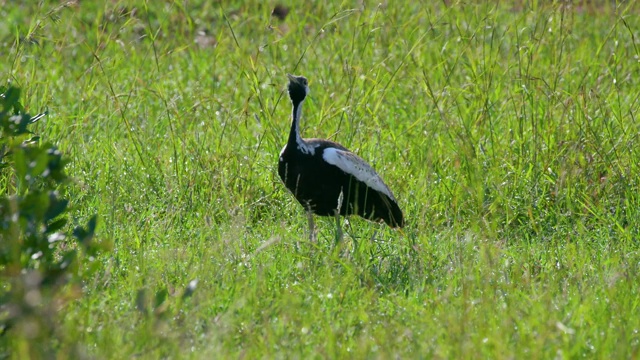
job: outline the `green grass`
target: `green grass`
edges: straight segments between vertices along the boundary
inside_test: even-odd
[[[29,112],[49,109],[50,115],[36,127],[39,134],[71,157],[70,172],[77,181],[71,196],[79,221],[100,214],[99,240],[111,245],[113,251],[83,266],[83,296],[61,307],[53,345],[59,357],[120,358],[353,358],[634,358],[640,354],[639,139],[640,20],[635,2],[571,7],[536,0],[516,6],[495,6],[495,2],[383,5],[376,2],[309,3],[293,5],[284,22],[271,17],[272,6],[257,2],[167,1],[163,2],[85,1],[66,7],[47,1],[40,4],[3,6],[0,25],[1,83],[21,87]],[[288,135],[290,106],[285,90],[287,72],[308,76],[312,93],[303,111],[303,135],[335,139],[372,163],[395,193],[409,223],[403,233],[350,217],[345,244],[334,250],[335,225],[331,219],[318,219],[319,242],[307,243],[305,213],[277,178],[277,156]],[[8,348],[14,357],[35,356],[38,346],[25,338]],[[192,296],[182,296],[190,281],[198,279]]]

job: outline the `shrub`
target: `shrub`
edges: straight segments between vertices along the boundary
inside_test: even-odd
[[[82,261],[91,260],[102,248],[93,240],[96,227],[96,216],[91,217],[85,226],[78,226],[72,230],[68,223],[70,212],[69,201],[65,196],[70,180],[64,172],[68,161],[54,145],[48,143],[40,144],[40,139],[29,131],[30,125],[44,117],[45,113],[33,117],[27,114],[19,101],[20,92],[17,88],[0,89],[0,185],[3,189],[0,196],[0,345],[0,358],[8,356],[19,358],[48,357],[52,355],[49,351],[55,350],[55,339],[59,336],[56,323],[58,310],[67,302],[80,294],[78,269]]]

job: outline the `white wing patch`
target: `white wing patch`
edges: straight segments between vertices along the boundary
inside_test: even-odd
[[[297,149],[303,153],[309,155],[313,155],[315,154],[315,150],[318,146],[319,145],[310,144],[303,140],[301,142],[296,145]],[[279,158],[282,162],[283,158],[283,154],[287,148],[288,144],[285,144],[282,149],[279,155]]]
[[[389,189],[374,169],[361,158],[350,152],[335,148],[330,147],[323,150],[323,159],[328,163],[336,166],[346,173],[352,175],[358,180],[363,182],[371,188],[386,195],[390,198],[395,201],[395,198]]]
[[[303,139],[299,138],[298,140],[297,147],[302,153],[309,155],[315,155],[315,147],[306,143]]]

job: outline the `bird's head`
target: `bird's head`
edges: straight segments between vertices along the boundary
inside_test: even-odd
[[[288,90],[290,98],[293,103],[299,103],[303,101],[309,92],[308,80],[303,76],[299,76],[287,74],[289,81]]]

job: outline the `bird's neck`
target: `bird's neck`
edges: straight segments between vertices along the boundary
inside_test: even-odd
[[[292,113],[292,123],[288,143],[291,146],[297,146],[300,148],[304,148],[306,144],[305,143],[300,134],[300,130],[299,125],[301,115],[302,105],[302,101],[293,104]]]

